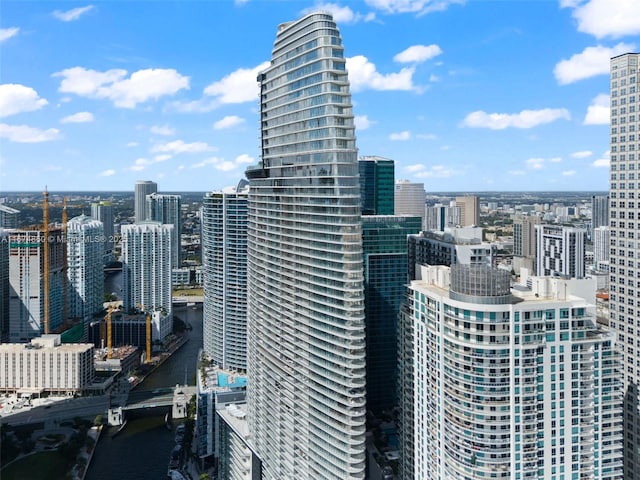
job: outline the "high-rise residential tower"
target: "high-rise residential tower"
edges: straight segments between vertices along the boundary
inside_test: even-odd
[[[182,227],[181,212],[181,195],[162,194],[152,193],[146,197],[147,212],[146,216],[148,220],[159,222],[163,224],[170,224],[174,226],[174,234],[172,250],[172,268],[179,268],[181,265],[181,231]]]
[[[426,208],[425,202],[426,200],[426,195],[423,183],[413,183],[406,180],[399,180],[395,182],[394,191],[394,214],[400,215],[420,216],[423,220],[423,229],[425,224]]]
[[[8,232],[0,227],[0,343],[8,342],[9,338],[9,241]]]
[[[111,202],[107,201],[101,201],[91,204],[91,217],[98,221],[102,222],[104,231],[104,263],[107,264],[113,261],[115,252],[114,223],[113,206]]]
[[[93,316],[102,311],[104,298],[104,275],[103,271],[104,251],[104,228],[102,222],[84,215],[70,219],[67,225],[67,254],[68,318],[82,320],[87,326]]]
[[[249,377],[248,416],[256,452],[263,463],[263,479],[363,479],[365,475],[365,336],[362,244],[358,166],[353,112],[341,36],[331,14],[317,12],[279,26],[269,67],[259,75],[262,149],[261,162],[245,172],[250,180],[248,242],[248,316],[249,334],[248,367]]]
[[[479,226],[480,222],[480,212],[479,197],[475,195],[463,195],[465,196],[456,197],[455,202],[456,206],[460,209],[459,219],[460,221],[459,226],[463,227],[472,226]]]
[[[601,269],[601,265],[609,262],[610,248],[610,227],[606,226],[601,226],[596,228],[592,232],[594,256],[594,265],[596,269]]]
[[[622,437],[620,362],[614,347],[615,334],[596,323],[595,282],[591,279],[566,279],[534,276],[531,289],[521,286],[510,289],[510,272],[483,266],[455,265],[450,268],[442,266],[421,266],[418,279],[410,283],[407,306],[403,311],[401,320],[408,343],[402,357],[405,398],[402,405],[401,436],[403,478],[419,480],[482,479],[565,479],[622,480]]]
[[[609,202],[610,200],[608,195],[593,195],[592,198],[592,231],[599,227],[605,226],[609,226]]]
[[[147,219],[147,209],[146,196],[157,192],[157,183],[146,180],[140,180],[135,183],[134,206],[134,222],[140,222]]]
[[[574,278],[583,278],[585,273],[585,242],[586,230],[558,225],[536,225],[536,276],[562,276]]]
[[[536,215],[528,215],[516,214],[513,220],[513,240],[514,244],[513,251],[513,269],[519,275],[521,268],[526,268],[531,272],[535,271],[536,253],[536,245],[537,239],[535,226],[541,224],[541,218]]]
[[[248,187],[242,182],[238,187],[218,192],[207,193],[203,199],[202,216],[202,234],[201,238],[203,263],[204,289],[203,322],[203,334],[204,350],[219,368],[246,371],[247,353],[247,215]]]
[[[2,204],[0,204],[0,228],[18,228],[18,219],[20,211]]]
[[[153,313],[154,331],[153,340],[162,340],[171,332],[172,322],[171,252],[173,244],[173,225],[165,225],[158,222],[147,221],[129,225],[123,225],[121,230],[122,240],[123,286],[123,305],[126,311],[133,308],[142,309]]]
[[[364,156],[359,158],[359,168],[360,184],[362,207],[362,215],[394,215],[394,172],[395,170],[394,161],[386,158],[375,156]]]
[[[610,234],[611,241],[610,260],[610,324],[618,333],[618,340],[624,363],[625,401],[624,421],[625,480],[640,480],[640,407],[638,387],[640,383],[640,291],[637,284],[640,273],[640,247],[637,228],[640,215],[637,189],[640,185],[634,181],[634,171],[640,168],[640,114],[635,111],[640,97],[638,89],[640,53],[627,53],[611,59],[610,130]]]

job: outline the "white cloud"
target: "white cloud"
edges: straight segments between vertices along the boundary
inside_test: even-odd
[[[208,165],[213,165],[222,162],[223,160],[219,158],[215,157],[211,157],[211,158],[206,159],[194,164],[192,164],[190,168],[202,168]]]
[[[86,123],[94,121],[94,117],[92,113],[88,112],[79,112],[68,116],[61,119],[60,122],[64,124],[67,123]]]
[[[371,121],[366,115],[361,115],[359,116],[355,116],[354,121],[357,130],[365,130],[371,127],[375,122]]]
[[[311,12],[319,10],[331,12],[336,23],[343,24],[353,24],[361,21],[368,22],[375,20],[375,13],[371,12],[366,14],[355,12],[348,6],[343,6],[333,3],[321,3],[302,11],[303,15]]]
[[[602,38],[606,37],[617,38],[627,35],[636,35],[640,34],[640,3],[636,0],[591,0],[579,6],[578,2],[570,0],[563,0],[568,6],[577,7],[572,14],[577,21],[579,31],[593,35],[597,38]]]
[[[214,130],[218,130],[235,127],[245,122],[245,119],[235,115],[230,115],[223,118],[217,121],[213,125]]]
[[[598,94],[592,101],[588,108],[584,119],[583,124],[588,125],[605,125],[609,124],[610,118],[610,99],[608,94]]]
[[[553,157],[549,159],[549,162],[554,163],[558,163],[562,162],[562,158],[560,157]]]
[[[415,164],[404,167],[404,170],[411,173],[415,173],[421,171],[425,169],[425,166],[422,164]]]
[[[526,171],[522,170],[511,170],[508,172],[510,175],[517,176],[522,176],[526,174]]]
[[[611,48],[599,45],[585,48],[581,53],[575,54],[568,59],[562,60],[555,65],[554,72],[556,79],[560,85],[565,85],[588,78],[599,75],[608,74],[610,69],[610,58],[617,55],[634,50],[636,45],[630,44],[620,43]]]
[[[414,67],[407,67],[403,68],[397,73],[382,74],[376,70],[376,66],[365,57],[361,55],[346,58],[346,66],[348,71],[348,75],[352,92],[356,92],[367,89],[378,90],[382,91],[387,90],[399,90],[406,91],[417,90],[413,83],[412,79],[414,72]]]
[[[177,140],[164,144],[158,144],[152,147],[151,152],[165,152],[173,154],[188,153],[197,153],[215,150],[205,142],[198,142],[186,143],[182,140]]]
[[[493,113],[489,114],[483,111],[476,111],[467,115],[463,122],[463,126],[474,128],[487,128],[497,130],[508,128],[522,128],[520,129],[532,128],[538,125],[550,123],[559,119],[570,120],[570,112],[566,109],[556,109],[547,108],[538,110],[524,110],[518,113],[513,114],[501,113]]]
[[[74,21],[79,19],[81,15],[92,10],[94,8],[93,4],[88,6],[75,8],[67,11],[61,11],[57,10],[52,13],[53,16],[58,19],[65,22]]]
[[[392,133],[388,136],[390,140],[399,141],[404,141],[409,140],[411,135],[409,131],[401,131],[403,132]]]
[[[577,151],[570,154],[572,155],[570,155],[572,158],[581,159],[589,157],[593,155],[593,152],[584,150],[586,151]]]
[[[0,117],[5,117],[19,113],[37,110],[48,104],[47,100],[39,97],[37,93],[33,88],[18,84],[2,84],[0,87]]]
[[[255,163],[255,159],[247,154],[241,154],[232,161],[225,160],[222,158],[216,157],[212,157],[191,165],[191,169],[198,168],[202,168],[210,165],[217,170],[226,172],[237,168],[243,165]]]
[[[13,37],[19,33],[20,29],[17,27],[12,27],[8,28],[0,28],[0,42],[3,42]]]
[[[600,158],[596,160],[592,163],[592,166],[597,168],[606,167],[608,168],[610,165],[610,151],[606,151],[601,158]]]
[[[116,171],[113,169],[109,169],[102,171],[99,175],[99,176],[106,177],[112,176],[116,174]]]
[[[433,134],[416,134],[416,138],[420,139],[429,140],[435,140],[437,139],[437,135]]]
[[[420,16],[429,13],[446,10],[450,4],[459,4],[464,3],[464,0],[364,0],[368,5],[372,7],[383,11],[388,14],[405,13],[414,13]]]
[[[129,78],[125,78],[127,74],[126,70],[114,69],[103,72],[78,67],[74,67],[53,74],[52,77],[63,77],[58,91],[65,93],[73,93],[77,95],[91,98],[108,99],[112,101],[116,107],[129,108],[134,108],[137,104],[157,99],[163,96],[172,95],[183,89],[189,89],[189,77],[183,76],[173,69],[146,69],[133,72]]]
[[[160,155],[156,155],[154,158],[154,162],[163,162],[172,158],[172,155],[166,154],[162,154]]]
[[[259,86],[256,80],[258,74],[269,66],[271,62],[264,62],[257,66],[250,69],[241,68],[229,74],[218,81],[212,83],[205,88],[204,93],[206,95],[216,97],[221,104],[231,104],[248,102],[257,100],[259,93]]]
[[[0,124],[0,138],[5,138],[12,142],[21,143],[39,143],[54,140],[58,138],[60,131],[54,128],[43,130],[25,125],[16,125]]]
[[[139,145],[138,142],[132,141],[133,142],[128,142],[126,145],[126,147],[132,148],[133,147],[137,147]]]
[[[393,59],[397,62],[402,63],[420,63],[442,54],[441,48],[435,44],[430,45],[414,45],[395,55]]]
[[[525,161],[525,162],[529,168],[534,169],[540,169],[544,168],[544,164],[545,160],[544,158],[539,158],[535,157],[537,158],[530,158]]]
[[[163,125],[165,126],[153,126],[149,128],[150,132],[156,135],[166,136],[170,136],[175,134],[175,129],[167,125]]]
[[[229,161],[223,161],[215,165],[215,167],[218,170],[226,172],[234,169],[238,166],[233,162]]]
[[[453,176],[462,175],[465,173],[461,170],[456,170],[452,168],[446,167],[442,165],[434,165],[429,169],[418,172],[414,176],[418,178],[448,178]]]
[[[440,147],[440,150],[445,151],[447,151],[451,149],[451,146],[447,145],[444,145]]]
[[[242,154],[235,158],[235,163],[239,165],[244,164],[253,164],[255,161],[255,159],[247,154]]]
[[[153,163],[151,160],[144,158],[139,158],[135,160],[134,165],[130,167],[131,172],[132,171],[141,171],[145,169],[145,168]]]
[[[576,170],[566,170],[568,171],[563,171],[562,174],[564,176],[572,176],[576,174],[577,173]]]
[[[433,83],[438,82],[442,79],[434,74],[431,74],[429,78],[429,81]]]
[[[580,4],[583,0],[560,0],[560,8],[574,8]]]

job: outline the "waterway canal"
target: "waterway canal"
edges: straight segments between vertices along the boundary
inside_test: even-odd
[[[112,439],[113,428],[103,431],[86,476],[86,480],[161,480],[167,478],[168,457],[174,445],[174,435],[165,426],[163,416],[148,416],[129,419],[124,431]],[[191,337],[186,344],[147,378],[136,390],[152,390],[157,388],[173,386],[184,383],[186,371],[187,384],[195,385],[197,353],[202,346],[202,309],[200,305],[196,310],[191,307],[179,309],[173,313],[192,326],[192,330],[187,334]]]

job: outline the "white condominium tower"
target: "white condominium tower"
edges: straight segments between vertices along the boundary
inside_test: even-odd
[[[104,298],[104,281],[103,264],[105,243],[103,223],[88,216],[83,215],[70,219],[67,225],[67,266],[68,288],[68,318],[84,320],[86,326],[94,315],[102,311]]]
[[[363,479],[365,475],[365,339],[362,242],[358,166],[351,99],[341,37],[331,13],[311,13],[297,21],[279,25],[270,66],[260,74],[262,158],[260,164],[247,170],[249,180],[248,291],[249,358],[248,416],[256,452],[263,463],[263,479]]]
[[[142,308],[148,311],[159,312],[154,316],[155,328],[158,333],[154,336],[154,340],[159,336],[160,341],[171,332],[172,312],[171,265],[171,255],[174,231],[173,225],[164,225],[157,222],[148,221],[129,225],[123,225],[121,230],[122,242],[123,286],[123,305],[126,311],[132,308]]]
[[[245,180],[236,188],[206,194],[203,200],[202,215],[202,256],[204,281],[203,336],[204,350],[219,368],[246,371],[247,351],[247,219],[248,188]]]
[[[140,180],[135,183],[134,206],[134,222],[140,222],[147,219],[147,211],[146,196],[157,192],[157,183],[149,180]]]
[[[423,221],[423,229],[426,216],[426,195],[423,183],[412,183],[407,180],[399,180],[395,182],[394,199],[394,211],[395,215],[401,215],[420,216]]]
[[[510,272],[483,266],[455,265],[450,268],[442,266],[422,266],[418,279],[411,282],[408,296],[410,303],[401,316],[405,338],[412,340],[403,352],[405,365],[403,390],[410,396],[403,401],[402,468],[405,479],[462,480],[500,479],[519,480],[622,479],[622,386],[619,377],[619,358],[614,346],[615,335],[596,324],[595,284],[591,279],[567,280],[556,277],[533,277],[531,290],[524,287],[510,289]]]
[[[635,112],[640,100],[640,92],[636,91],[638,85],[640,53],[629,53],[611,58],[610,167],[610,297],[610,326],[618,332],[618,344],[623,358],[625,389],[624,435],[625,439],[625,480],[640,480],[640,408],[638,387],[640,383],[640,242],[640,172],[636,175],[636,170],[640,169],[640,112]]]
[[[172,268],[181,268],[181,232],[182,228],[181,211],[181,196],[177,195],[152,193],[146,197],[146,206],[147,210],[146,217],[147,220],[159,222],[163,224],[170,224],[174,226],[174,233],[172,251]]]

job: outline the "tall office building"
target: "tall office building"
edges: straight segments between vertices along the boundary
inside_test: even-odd
[[[423,229],[424,227],[426,213],[425,208],[426,194],[423,183],[413,183],[406,180],[400,180],[395,183],[394,190],[394,214],[399,215],[420,216],[423,220]]]
[[[47,301],[48,297],[49,332],[54,332],[62,326],[64,309],[64,246],[65,240],[61,229],[50,228],[48,237],[49,257],[48,289],[45,285],[45,272],[44,233],[39,230],[14,230],[9,233],[9,276],[10,280],[9,313],[9,342],[26,342],[46,332]]]
[[[604,262],[609,263],[610,247],[610,226],[601,226],[593,230],[594,265],[596,269],[600,269],[600,265]]]
[[[359,171],[360,183],[362,215],[394,215],[394,174],[395,170],[394,161],[389,159],[377,156],[364,156],[359,158]]]
[[[104,233],[104,265],[108,264],[114,260],[115,251],[114,224],[113,206],[111,202],[107,201],[99,201],[91,204],[91,217],[96,220],[102,222]]]
[[[585,273],[585,242],[586,230],[577,228],[554,225],[536,225],[536,276],[561,276],[573,278],[583,278]]]
[[[146,221],[129,225],[123,225],[121,230],[122,242],[123,286],[123,305],[126,311],[133,308],[140,308],[154,313],[154,339],[163,340],[172,330],[172,297],[171,274],[171,260],[174,230],[172,225],[165,225],[158,222]]]
[[[181,232],[182,228],[181,211],[181,195],[160,194],[154,193],[146,197],[147,212],[146,216],[148,220],[159,222],[163,224],[170,224],[174,226],[174,233],[172,251],[172,268],[179,268],[181,265]]]
[[[480,212],[479,197],[475,195],[465,195],[463,196],[456,197],[455,201],[456,207],[460,208],[459,219],[459,226],[463,227],[474,226],[480,226]]]
[[[444,231],[447,227],[455,226],[452,221],[452,207],[438,204],[437,205],[426,207],[426,212],[424,230],[431,231]]]
[[[157,183],[146,180],[140,180],[135,183],[134,206],[134,222],[141,222],[147,219],[147,209],[146,196],[157,192]]]
[[[640,53],[630,53],[611,58],[610,167],[610,234],[611,240],[610,263],[610,324],[618,333],[618,340],[624,363],[625,399],[624,423],[625,451],[625,480],[640,480],[640,407],[638,387],[640,383],[640,309],[637,304],[640,296],[640,291],[633,287],[640,272],[640,266],[637,262],[640,252],[637,235],[638,224],[633,220],[640,218],[640,206],[634,200],[638,185],[633,180],[633,171],[639,168],[640,146],[636,135],[640,135],[640,115],[635,112],[637,96],[638,64],[640,60]]]
[[[411,343],[402,358],[406,398],[403,403],[401,441],[403,479],[520,479],[553,480],[579,478],[621,480],[622,452],[621,382],[619,376],[620,361],[614,346],[615,335],[596,323],[595,282],[590,279],[533,278],[531,290],[521,286],[510,290],[510,272],[483,266],[454,265],[451,269],[441,266],[422,266],[417,280],[411,282],[408,297],[409,304],[403,311],[401,322]]]
[[[67,225],[67,264],[68,290],[67,297],[69,318],[83,320],[87,327],[93,316],[97,314],[103,310],[104,293],[104,275],[103,271],[104,251],[104,228],[102,222],[84,215],[70,219]]]
[[[247,353],[247,217],[248,187],[242,182],[238,187],[220,192],[207,193],[203,199],[202,216],[202,234],[201,239],[204,276],[203,334],[204,350],[218,367],[246,372]]]
[[[592,212],[592,231],[599,227],[605,226],[609,226],[609,203],[610,199],[608,195],[593,195],[592,198],[592,204],[591,208]]]
[[[541,224],[541,218],[536,215],[526,215],[516,214],[513,220],[513,240],[514,244],[513,251],[513,268],[516,274],[519,274],[522,268],[526,268],[530,272],[535,271],[536,259],[536,245],[537,239],[535,226]]]
[[[362,479],[365,475],[365,331],[359,178],[352,106],[341,36],[330,13],[310,13],[299,20],[279,25],[270,66],[260,74],[262,149],[261,162],[245,172],[250,181],[248,243],[248,316],[249,334],[248,367],[249,376],[248,413],[255,451],[263,462],[263,479]]]
[[[8,342],[9,338],[9,242],[8,231],[4,230],[0,227],[0,343]]]
[[[367,409],[377,414],[385,410],[389,412],[396,404],[397,358],[397,323],[400,307],[405,297],[407,275],[407,236],[421,231],[421,218],[405,216],[362,216],[365,286],[366,337],[367,351]]]
[[[18,219],[20,211],[2,204],[0,204],[0,228],[18,228]]]

